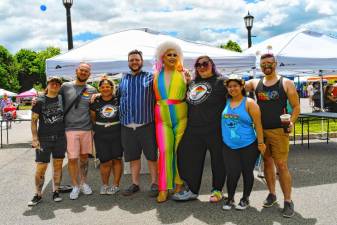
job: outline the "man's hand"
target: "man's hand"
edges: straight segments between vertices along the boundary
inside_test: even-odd
[[[187,70],[185,70],[184,73],[184,77],[187,84],[189,84],[190,83],[192,78],[191,79],[191,75],[189,71]]]
[[[32,142],[32,148],[40,148],[40,143],[38,139],[33,139]]]

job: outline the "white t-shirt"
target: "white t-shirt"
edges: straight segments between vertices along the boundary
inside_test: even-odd
[[[313,89],[313,85],[308,85],[307,90],[309,96],[313,96],[314,92]]]

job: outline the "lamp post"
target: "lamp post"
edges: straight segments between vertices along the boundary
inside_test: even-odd
[[[251,15],[250,14],[248,10],[248,13],[244,18],[245,25],[248,31],[248,48],[250,48],[252,44],[251,37],[252,37],[251,32],[251,30],[253,26],[254,17]]]
[[[71,16],[70,9],[73,3],[73,0],[63,0],[63,3],[66,9],[67,25],[67,29],[68,45],[68,50],[72,49],[73,47],[73,42],[72,31],[71,20]]]

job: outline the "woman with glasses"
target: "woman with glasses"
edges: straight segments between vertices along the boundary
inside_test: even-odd
[[[189,85],[187,94],[188,112],[188,118],[187,127],[178,149],[178,169],[183,180],[188,188],[180,193],[176,193],[173,197],[174,200],[181,201],[191,200],[197,198],[199,192],[204,165],[205,158],[207,150],[210,150],[212,174],[212,186],[210,202],[219,202],[222,198],[222,190],[226,176],[223,158],[223,145],[221,133],[221,113],[225,105],[226,95],[227,92],[220,74],[217,72],[216,67],[212,59],[207,56],[200,56],[196,61],[194,66],[195,70],[195,79]]]
[[[186,127],[187,119],[187,105],[185,101],[186,91],[186,81],[183,72],[183,57],[181,47],[173,42],[164,42],[157,47],[156,54],[156,60],[154,78],[154,90],[156,102],[155,109],[155,115],[156,137],[159,150],[158,169],[158,186],[159,192],[157,198],[157,203],[165,202],[168,197],[168,190],[175,188],[174,192],[179,192],[183,186],[183,182],[180,178],[177,168],[177,163],[176,154],[177,148]]]

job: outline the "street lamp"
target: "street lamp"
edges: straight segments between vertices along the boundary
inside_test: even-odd
[[[67,28],[68,44],[68,50],[72,49],[73,47],[73,42],[72,31],[71,20],[71,16],[70,9],[73,3],[73,0],[63,0],[63,3],[66,9],[67,24]]]
[[[252,37],[251,32],[251,30],[253,26],[254,17],[251,15],[250,14],[248,10],[248,13],[244,18],[245,25],[248,31],[248,48],[250,48],[252,44],[251,37]]]

